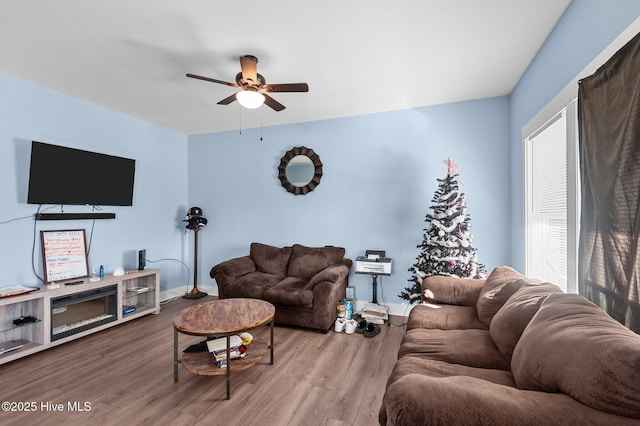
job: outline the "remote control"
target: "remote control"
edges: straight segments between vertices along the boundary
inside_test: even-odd
[[[22,316],[22,317],[15,319],[11,322],[16,326],[24,324],[36,322],[37,320],[35,317],[31,316]]]

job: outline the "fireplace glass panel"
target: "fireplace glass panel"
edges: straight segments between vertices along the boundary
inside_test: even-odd
[[[117,320],[117,290],[115,285],[52,299],[51,310],[51,341],[53,341]]]

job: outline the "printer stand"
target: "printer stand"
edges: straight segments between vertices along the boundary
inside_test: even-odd
[[[372,302],[370,303],[377,304],[378,304],[377,299],[377,275],[373,274],[375,275],[372,275],[372,281],[373,289],[372,293],[373,295]]]
[[[367,274],[372,276],[372,303],[366,303],[362,311],[363,318],[375,323],[383,324],[385,320],[388,320],[388,307],[379,305],[377,299],[378,275],[391,275],[392,260],[385,257],[385,252],[380,250],[367,250],[364,256],[360,256],[356,258],[356,274]]]

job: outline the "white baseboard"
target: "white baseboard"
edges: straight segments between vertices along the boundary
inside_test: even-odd
[[[165,291],[160,292],[160,301],[161,303],[178,298],[183,296],[183,293],[180,293],[176,290],[169,290]]]
[[[175,288],[163,291],[160,294],[160,303],[164,302],[178,298],[179,298],[185,295],[185,291],[182,291],[182,287],[178,288]],[[202,286],[198,286],[198,289],[206,293],[211,296],[218,296],[218,289],[216,286],[209,288],[203,288]]]
[[[379,302],[378,304],[387,307],[389,315],[404,317],[408,317],[409,313],[413,307],[418,304],[409,305],[408,303],[391,303],[383,304]],[[160,301],[165,302],[173,299],[182,297],[185,293],[176,288],[160,292]],[[358,312],[362,310],[367,301],[363,301],[355,300],[354,312]],[[205,289],[199,286],[200,289],[212,296],[218,296],[218,291],[217,287]]]

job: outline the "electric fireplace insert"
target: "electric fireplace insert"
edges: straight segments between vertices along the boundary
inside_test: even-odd
[[[117,285],[101,288],[59,297],[51,299],[51,341],[55,341],[90,329],[117,320]]]

